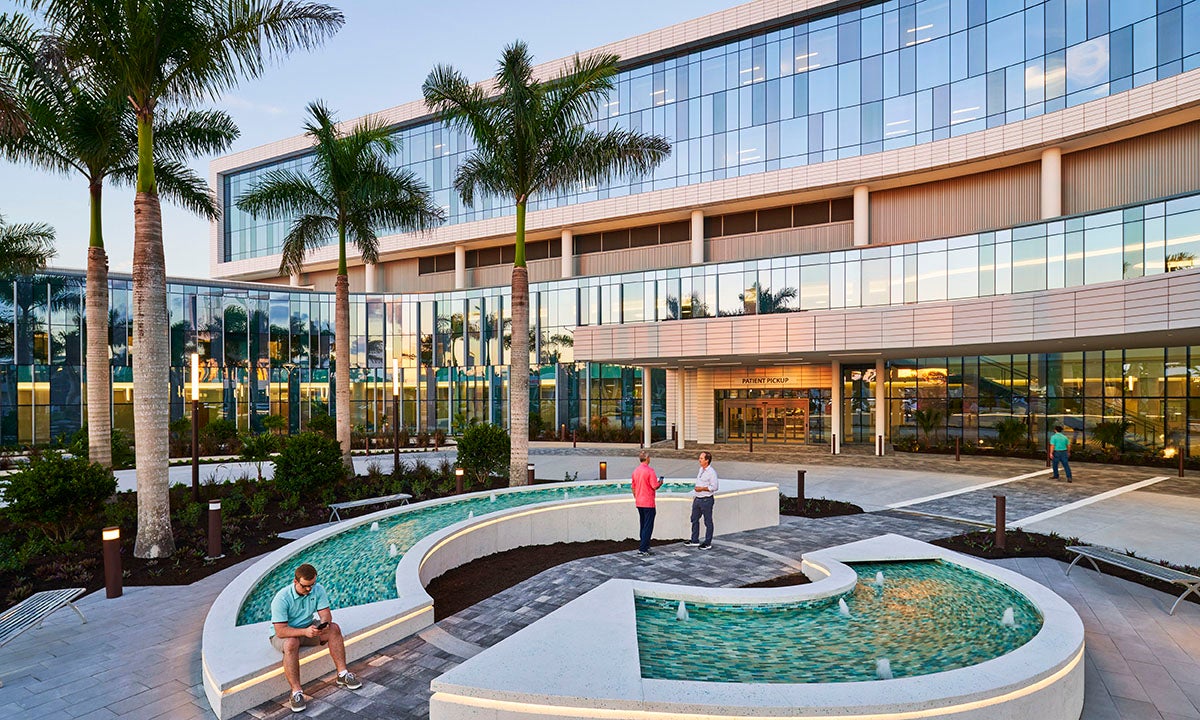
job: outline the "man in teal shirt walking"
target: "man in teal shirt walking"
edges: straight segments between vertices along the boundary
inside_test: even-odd
[[[1053,469],[1052,479],[1059,479],[1059,463],[1065,468],[1066,479],[1068,483],[1072,482],[1072,474],[1069,462],[1069,449],[1070,441],[1064,433],[1062,425],[1055,425],[1055,433],[1049,438],[1049,447],[1051,454]]]

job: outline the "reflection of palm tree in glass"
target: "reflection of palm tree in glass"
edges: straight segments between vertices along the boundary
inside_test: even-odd
[[[692,292],[681,309],[679,297],[668,296],[666,300],[667,312],[667,319],[677,319],[706,317],[710,315],[707,304],[703,301],[698,293]]]
[[[1189,269],[1195,266],[1195,254],[1188,252],[1178,252],[1170,254],[1166,258],[1166,272],[1172,272],[1182,270]]]
[[[752,302],[756,299],[757,314],[765,314],[792,311],[791,301],[796,299],[798,291],[794,288],[785,287],[774,293],[770,287],[763,288],[756,280],[746,292],[739,295],[739,300],[745,304],[749,295]],[[736,312],[727,314],[742,314]]]

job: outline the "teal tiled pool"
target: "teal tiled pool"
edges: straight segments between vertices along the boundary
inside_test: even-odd
[[[971,666],[1002,655],[1030,641],[1042,627],[1042,617],[1025,596],[1005,584],[958,565],[940,560],[850,564],[860,578],[853,592],[843,595],[851,614],[844,618],[839,612],[838,597],[778,604],[689,604],[689,620],[676,620],[678,600],[635,596],[638,647],[642,678],[747,683],[822,683],[876,680],[876,660],[887,657],[894,677],[911,677]],[[1006,607],[1014,610],[1014,627],[1001,624]],[[882,592],[873,583],[879,570],[886,576]]]
[[[371,523],[354,527],[304,549],[266,575],[252,590],[238,613],[237,626],[270,620],[270,603],[276,592],[292,580],[295,567],[306,562],[317,567],[320,583],[327,589],[332,607],[341,608],[396,598],[395,569],[403,554],[421,539],[431,533],[466,519],[473,513],[476,518],[492,512],[564,498],[564,491],[572,498],[630,494],[630,484],[626,482],[601,485],[562,487],[539,487],[523,491],[495,493],[494,500],[486,493],[476,494],[453,502],[426,506],[417,505],[380,520],[378,530],[371,530]],[[692,483],[667,483],[660,492],[682,493],[692,490]],[[631,523],[637,522],[631,507]],[[393,543],[397,554],[390,553]]]

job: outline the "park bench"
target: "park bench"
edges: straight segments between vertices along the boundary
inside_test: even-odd
[[[65,589],[44,591],[34,594],[0,614],[0,647],[4,646],[29,629],[40,626],[45,619],[62,607],[68,606],[78,614],[83,624],[88,622],[73,601],[85,592],[85,588],[69,588]]]
[[[1097,572],[1101,572],[1095,561],[1101,562],[1159,580],[1182,586],[1185,590],[1176,600],[1168,614],[1173,615],[1180,603],[1190,594],[1195,593],[1200,598],[1200,577],[1128,555],[1108,548],[1093,546],[1069,546],[1065,548],[1076,555],[1067,569],[1068,576],[1072,567],[1081,559],[1086,558]]]
[[[335,503],[330,503],[331,512],[329,520],[330,523],[341,520],[339,510],[378,504],[384,504],[399,501],[402,505],[408,503],[412,496],[406,493],[399,493],[390,495]]]

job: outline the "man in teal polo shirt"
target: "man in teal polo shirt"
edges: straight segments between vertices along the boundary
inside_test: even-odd
[[[360,688],[362,683],[346,667],[344,641],[339,625],[332,622],[328,596],[322,585],[316,583],[317,572],[314,566],[304,563],[295,570],[293,582],[279,591],[271,602],[271,620],[273,624],[272,646],[283,654],[283,670],[291,688],[292,695],[290,704],[292,712],[300,712],[307,708],[300,681],[299,665],[300,647],[329,644],[329,652],[338,672],[336,685],[353,690]]]
[[[1056,425],[1054,434],[1050,437],[1049,442],[1053,468],[1052,479],[1059,479],[1059,463],[1065,468],[1066,479],[1068,483],[1072,482],[1072,474],[1069,462],[1069,449],[1070,441],[1064,433],[1062,425]]]

